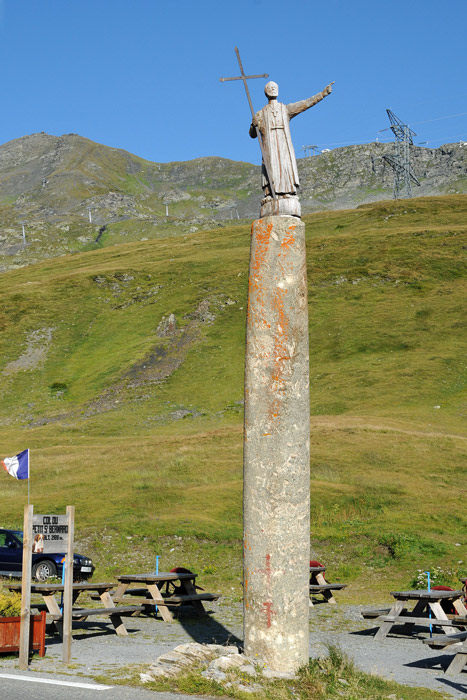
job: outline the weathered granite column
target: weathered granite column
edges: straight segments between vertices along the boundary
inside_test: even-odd
[[[246,654],[264,660],[271,670],[292,673],[309,660],[309,538],[310,534],[309,471],[309,371],[307,291],[305,245],[305,225],[296,216],[269,216],[253,222],[252,229],[247,326],[245,385],[244,480],[244,641]]]

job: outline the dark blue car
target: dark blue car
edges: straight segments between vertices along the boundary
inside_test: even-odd
[[[23,531],[0,529],[0,575],[22,578],[23,537]],[[53,577],[62,577],[65,553],[49,553],[45,554],[32,554],[32,576],[36,581],[44,582]],[[73,563],[73,578],[78,581],[90,578],[95,568],[90,559],[79,554],[74,554]]]

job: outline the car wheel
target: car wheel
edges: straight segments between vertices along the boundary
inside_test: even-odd
[[[41,582],[45,582],[49,579],[57,575],[57,570],[55,565],[53,561],[47,560],[43,560],[34,565],[32,572],[32,576],[36,581]]]

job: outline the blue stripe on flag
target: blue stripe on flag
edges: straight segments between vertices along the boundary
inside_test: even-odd
[[[18,454],[17,456],[19,464],[16,477],[18,479],[29,479],[29,449],[26,449]]]

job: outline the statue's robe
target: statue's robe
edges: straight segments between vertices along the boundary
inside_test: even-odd
[[[268,176],[263,159],[267,159],[268,169],[273,182],[274,191],[278,195],[288,194],[296,195],[299,184],[299,179],[295,154],[292,142],[289,123],[293,117],[311,107],[324,98],[323,92],[308,99],[286,105],[273,99],[262,109],[256,113],[255,117],[262,138],[263,150],[262,185],[265,196],[270,195]],[[249,134],[253,139],[257,136],[255,127],[251,125]]]

